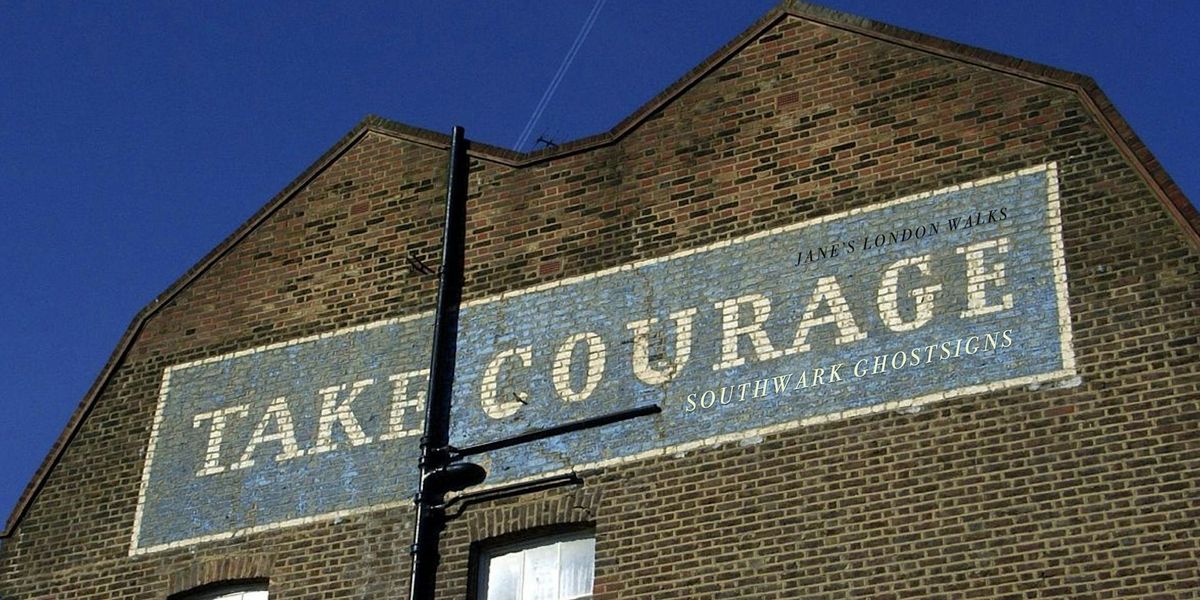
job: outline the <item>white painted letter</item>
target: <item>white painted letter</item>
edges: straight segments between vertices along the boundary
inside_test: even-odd
[[[911,290],[908,295],[915,300],[915,316],[913,320],[906,322],[902,319],[898,306],[898,285],[900,272],[905,268],[915,266],[923,277],[929,274],[929,254],[899,260],[893,263],[883,274],[877,296],[877,302],[881,318],[886,326],[893,331],[899,332],[914,330],[924,325],[932,318],[935,293],[943,289],[940,283]]]
[[[833,323],[838,328],[839,336],[834,340],[836,344],[840,345],[865,339],[867,335],[858,328],[835,277],[827,276],[818,279],[810,301],[806,306],[792,346],[786,350],[787,354],[806,352],[812,348],[806,341],[811,328],[819,325]],[[829,307],[830,313],[821,317],[815,317],[815,313],[824,304]]]
[[[584,400],[592,394],[600,382],[605,368],[606,351],[604,342],[597,334],[590,332],[583,332],[572,335],[558,348],[552,364],[552,381],[560,398],[569,402],[576,402]],[[582,341],[587,347],[587,368],[584,386],[577,392],[571,388],[570,369],[575,348]]]
[[[526,368],[532,364],[532,346],[522,346],[499,352],[494,356],[485,369],[480,386],[480,395],[482,408],[487,415],[495,420],[507,417],[515,413],[526,401],[526,395],[517,392],[513,392],[517,399],[501,401],[497,399],[498,391],[497,387],[500,369],[505,359],[512,357],[518,357]]]
[[[220,451],[224,430],[228,416],[235,415],[245,417],[248,413],[248,405],[242,404],[195,415],[193,421],[193,427],[198,428],[206,421],[211,420],[212,425],[209,432],[203,467],[197,472],[197,476],[213,475],[224,471],[225,467],[220,464]]]
[[[429,375],[429,369],[414,370],[388,376],[388,380],[393,383],[392,394],[389,409],[389,417],[386,431],[377,438],[382,441],[417,435],[421,434],[420,424],[410,429],[404,429],[407,409],[414,409],[419,415],[425,402],[426,392],[425,386]],[[415,379],[420,384],[414,397],[410,399],[408,390],[410,381]]]
[[[760,361],[782,356],[783,352],[774,349],[763,327],[770,314],[770,300],[761,294],[751,294],[717,302],[714,306],[722,311],[722,360],[712,366],[714,371],[726,369],[745,364],[746,359],[739,355],[739,336],[749,335],[754,353]],[[746,325],[740,324],[740,308],[741,304],[749,304],[753,315],[752,322]]]
[[[961,313],[961,317],[966,318],[980,316],[1012,308],[1013,299],[1011,294],[1002,294],[1000,304],[988,305],[986,289],[989,284],[998,287],[1005,286],[1005,263],[998,261],[990,265],[985,263],[983,251],[994,248],[997,254],[1006,254],[1009,250],[1008,237],[1002,237],[995,240],[991,240],[956,248],[956,253],[965,255],[967,266],[966,273],[967,309]]]
[[[303,455],[297,448],[291,412],[284,396],[280,396],[273,400],[253,431],[250,441],[243,452],[238,462],[230,466],[231,470],[248,468],[255,464],[253,457],[254,450],[261,444],[268,442],[277,441],[281,442],[282,452],[274,456],[277,462]],[[266,434],[267,428],[271,426],[271,422],[275,422],[275,433]]]
[[[649,356],[649,340],[651,327],[659,321],[654,318],[627,323],[626,328],[634,332],[632,362],[634,374],[645,383],[656,385],[668,382],[677,377],[690,357],[692,336],[692,319],[697,312],[693,307],[670,313],[669,318],[675,321],[675,359],[663,370],[657,370],[651,367]]]
[[[322,389],[318,392],[322,397],[321,412],[318,423],[317,444],[307,450],[307,454],[318,454],[334,450],[338,445],[332,441],[332,431],[334,423],[340,424],[352,447],[369,443],[372,439],[365,435],[351,409],[353,403],[359,396],[364,388],[375,383],[375,379],[366,379],[349,384],[343,384]],[[350,392],[342,402],[338,402],[338,398],[349,386]]]

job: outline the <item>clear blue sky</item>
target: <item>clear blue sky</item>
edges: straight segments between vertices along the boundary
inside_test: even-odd
[[[441,132],[461,123],[473,139],[511,148],[593,6],[593,0],[506,2],[448,0],[441,2],[165,2],[147,3],[37,2],[0,4],[0,247],[0,520],[4,519],[107,359],[132,317],[369,113]],[[1200,147],[1200,2],[1104,0],[822,0],[832,8],[1093,76],[1192,200],[1200,199],[1200,174],[1193,163]],[[773,0],[608,1],[534,132],[561,142],[606,130],[774,6]]]

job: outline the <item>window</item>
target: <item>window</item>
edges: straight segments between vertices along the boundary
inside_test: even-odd
[[[595,538],[590,532],[546,538],[541,538],[517,545],[501,546],[484,550],[480,556],[479,599],[484,600],[562,600],[591,598],[593,583],[595,548]]]
[[[231,585],[222,584],[210,587],[205,585],[202,592],[194,593],[188,593],[182,596],[171,596],[183,600],[268,600],[267,583],[252,583]]]
[[[268,592],[264,590],[250,590],[246,591],[237,591],[225,593],[223,592],[215,596],[210,596],[211,600],[268,600]]]

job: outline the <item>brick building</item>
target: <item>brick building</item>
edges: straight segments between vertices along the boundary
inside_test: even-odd
[[[439,598],[501,597],[520,586],[599,598],[877,598],[1196,597],[1200,387],[1200,217],[1090,79],[802,4],[785,3],[608,133],[528,155],[474,144],[452,442],[459,447],[653,403],[662,413],[471,458],[489,470],[484,485],[452,503],[440,551]],[[0,598],[389,598],[407,594],[418,444],[437,278],[421,267],[439,261],[448,138],[370,117],[138,315],[7,522],[0,547]]]

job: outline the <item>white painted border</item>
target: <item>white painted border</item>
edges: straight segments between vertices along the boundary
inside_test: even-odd
[[[171,369],[167,368],[164,372],[152,425],[144,463],[135,512],[135,518],[131,536],[130,555],[133,555],[137,547],[137,542],[140,535],[142,519],[145,505],[145,495],[147,491],[152,464],[167,395],[170,388]]]
[[[1049,162],[1013,172],[907,196],[882,203],[853,209],[665,255],[621,265],[603,270],[465,302],[462,307],[473,307],[602,277],[724,247],[734,246],[751,241],[935,196],[984,186],[1045,171],[1047,179],[1047,232],[1050,239],[1052,267],[1057,299],[1062,368],[1052,372],[953,389],[904,400],[887,402],[840,412],[810,417],[664,447],[626,456],[587,463],[493,485],[478,486],[471,491],[485,490],[583,470],[590,470],[731,443],[799,428],[888,411],[916,407],[969,394],[990,392],[1021,385],[1033,385],[1077,376],[1070,317],[1057,162]],[[146,492],[164,406],[169,390],[170,375],[173,371],[217,362],[432,316],[432,310],[419,313],[341,329],[179,364],[166,368],[152,427],[139,491],[129,555],[134,556],[206,542],[228,539],[254,533],[347,517],[412,504],[409,499],[304,517],[145,547],[138,546]]]
[[[1052,269],[1055,280],[1059,312],[1059,328],[1063,369],[1071,372],[1071,376],[1075,375],[1076,366],[1070,315],[1066,262],[1062,228],[1061,206],[1057,163],[1052,162],[1045,165],[1047,181],[1047,226],[1051,244],[1052,260]]]

